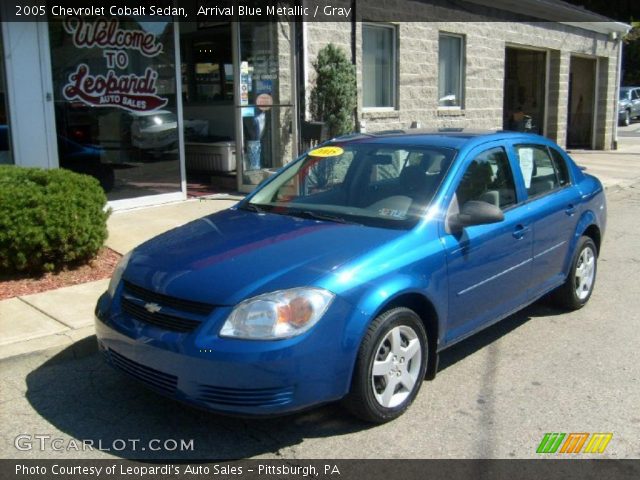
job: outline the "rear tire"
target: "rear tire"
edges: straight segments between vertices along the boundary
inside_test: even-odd
[[[383,423],[395,419],[404,413],[414,400],[423,382],[429,357],[427,335],[421,319],[414,311],[403,307],[399,307],[387,311],[378,316],[370,325],[360,347],[353,375],[351,390],[344,400],[345,406],[356,416],[368,422]]]
[[[569,310],[576,310],[582,308],[590,299],[595,284],[597,269],[597,249],[592,239],[586,236],[582,236],[579,240],[568,277],[565,282],[555,293],[555,300],[558,305]]]

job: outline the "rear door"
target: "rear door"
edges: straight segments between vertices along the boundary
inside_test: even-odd
[[[514,142],[513,149],[516,160],[515,164],[522,176],[527,197],[526,204],[533,223],[533,259],[531,277],[532,295],[536,296],[563,282],[568,260],[570,241],[575,230],[578,218],[577,211],[580,201],[580,192],[572,183],[566,161],[561,153],[556,148],[543,144]]]
[[[518,198],[514,177],[506,149],[501,143],[493,142],[475,149],[467,155],[464,166],[452,183],[451,192],[447,192],[448,204],[447,217],[457,212],[466,201],[479,200],[493,203],[504,211],[504,220],[499,223],[466,227],[460,232],[452,232],[445,222],[442,227],[441,237],[446,253],[449,282],[449,309],[447,330],[445,341],[450,343],[463,337],[513,310],[527,301],[531,270],[532,244],[531,226],[527,218],[526,207]]]

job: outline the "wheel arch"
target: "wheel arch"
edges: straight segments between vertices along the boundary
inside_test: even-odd
[[[437,372],[439,336],[442,330],[440,323],[441,318],[435,305],[426,295],[421,292],[411,291],[400,292],[382,304],[371,318],[374,319],[386,311],[399,307],[404,307],[413,310],[421,319],[427,333],[428,343],[428,366],[426,374],[426,379],[433,379]]]
[[[583,231],[581,236],[586,236],[590,237],[593,241],[596,247],[596,255],[599,255],[601,247],[602,236],[600,229],[595,223],[592,223]]]

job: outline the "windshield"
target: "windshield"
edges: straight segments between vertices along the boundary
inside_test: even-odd
[[[621,89],[619,93],[619,99],[622,100],[623,100],[628,98],[629,90],[623,89]]]
[[[456,153],[454,149],[425,146],[403,146],[353,143],[345,146],[335,145],[316,148],[284,170],[269,183],[257,191],[250,200],[241,204],[240,208],[333,221],[360,223],[365,225],[395,228],[408,228],[415,225],[434,196]]]

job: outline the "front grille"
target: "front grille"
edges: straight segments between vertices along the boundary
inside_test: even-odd
[[[108,353],[111,364],[120,370],[142,382],[150,387],[169,395],[175,394],[177,386],[177,376],[171,375],[143,365],[136,362],[118,353],[109,348]]]
[[[145,302],[152,302],[160,304],[175,310],[179,310],[195,314],[204,315],[208,315],[214,310],[214,305],[205,303],[182,299],[163,294],[157,293],[138,286],[128,281],[123,282],[125,291],[135,297]]]
[[[153,325],[165,329],[183,333],[191,332],[200,325],[201,321],[176,316],[159,312],[154,313],[149,311],[142,305],[137,304],[127,298],[123,297],[121,301],[121,307],[123,311],[141,322]]]
[[[248,389],[230,388],[207,385],[199,385],[199,400],[209,403],[232,406],[241,406],[245,407],[256,406],[261,406],[265,407],[283,405],[293,401],[294,387],[276,388],[260,388]]]

